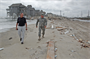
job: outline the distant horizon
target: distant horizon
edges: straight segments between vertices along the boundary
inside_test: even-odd
[[[0,16],[0,18],[6,18],[8,16],[3,16],[5,17]],[[72,16],[73,17],[68,16],[64,16],[70,18],[75,18]],[[88,16],[84,16],[81,18],[86,17]],[[89,17],[90,17],[90,16],[89,15]]]

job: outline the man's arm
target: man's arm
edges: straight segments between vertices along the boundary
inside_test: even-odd
[[[36,29],[39,21],[39,20],[38,18],[36,24]]]
[[[27,29],[27,23],[25,23],[26,27],[26,31]]]
[[[18,27],[18,23],[16,23],[16,30],[18,30],[17,25]]]
[[[16,30],[18,30],[17,25],[18,27],[19,19],[18,17],[16,25]]]
[[[45,26],[47,26],[47,19],[45,19],[46,21],[45,22]]]
[[[27,22],[25,17],[25,21],[26,29],[27,31]]]
[[[47,20],[45,18],[45,29],[47,25]]]

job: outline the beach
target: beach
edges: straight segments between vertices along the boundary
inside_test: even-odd
[[[38,41],[38,28],[36,28],[36,24],[32,24],[28,25],[28,29],[25,33],[24,44],[22,44],[20,43],[20,39],[18,33],[17,29],[16,31],[15,28],[16,27],[9,29],[9,30],[5,32],[1,32],[0,35],[0,48],[5,48],[1,51],[0,52],[0,59],[46,59],[47,53],[47,44],[48,46],[47,42],[52,41],[54,42],[55,48],[57,48],[57,51],[54,53],[57,55],[56,59],[89,59],[90,57],[90,48],[85,48],[80,45],[83,44],[77,41],[80,39],[81,39],[85,42],[90,41],[90,22],[83,22],[79,21],[69,20],[65,18],[60,19],[62,20],[56,19],[48,20],[47,26],[45,34],[45,38],[41,38],[41,41]],[[72,35],[74,34],[77,39],[75,39]]]

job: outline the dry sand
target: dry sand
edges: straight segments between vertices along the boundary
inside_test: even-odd
[[[48,23],[46,31],[45,38],[41,38],[43,39],[40,41],[38,41],[38,28],[36,28],[35,24],[30,25],[29,24],[28,29],[25,34],[24,44],[22,44],[24,45],[20,44],[20,42],[19,38],[18,33],[15,29],[16,28],[11,28],[10,30],[6,32],[0,33],[0,47],[4,47],[4,50],[0,51],[0,59],[36,59],[34,58],[39,59],[46,59],[47,49],[47,42],[51,40],[55,42],[55,46],[57,49],[58,50],[54,53],[57,55],[56,59],[89,59],[90,57],[90,48],[81,48],[81,43],[76,40],[71,36],[69,35],[75,34],[75,35],[78,39],[89,40],[90,40],[90,28],[89,30],[90,26],[89,28],[90,23],[76,21],[72,21],[65,19],[61,19],[63,20],[56,20],[52,21],[48,20]],[[55,28],[59,26],[60,27],[66,27],[67,29],[60,31],[59,31]],[[67,31],[69,31],[69,33],[65,34],[63,34]],[[54,29],[51,29],[52,25],[54,26]],[[11,38],[13,39],[10,39]]]

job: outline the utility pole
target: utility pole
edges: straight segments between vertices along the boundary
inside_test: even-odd
[[[88,11],[88,18],[89,16],[89,9]]]
[[[63,18],[65,14],[63,12]]]
[[[60,15],[61,17],[61,12],[62,12],[60,9]]]
[[[81,18],[82,16],[82,10],[81,12]]]
[[[78,14],[77,17],[78,19]]]

